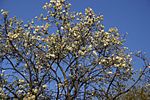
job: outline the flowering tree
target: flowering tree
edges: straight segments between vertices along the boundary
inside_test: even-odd
[[[47,15],[42,14],[34,19],[30,22],[26,24],[19,20],[15,17],[9,18],[7,11],[1,10],[2,13],[0,25],[0,72],[1,70],[0,79],[0,98],[10,98],[12,97],[20,99],[29,100],[65,99],[69,100],[78,99],[82,99],[86,100],[93,99],[114,99],[119,98],[119,96],[129,91],[141,78],[148,67],[148,62],[143,56],[141,52],[136,55],[141,58],[144,62],[144,67],[137,79],[132,82],[134,72],[133,67],[132,59],[132,55],[127,48],[123,45],[124,41],[124,37],[119,34],[118,28],[110,28],[108,31],[104,30],[104,26],[102,23],[103,19],[103,15],[96,15],[92,9],[90,8],[85,9],[85,13],[79,12],[70,12],[70,6],[71,4],[63,0],[52,0],[46,4],[42,7],[47,10]]]

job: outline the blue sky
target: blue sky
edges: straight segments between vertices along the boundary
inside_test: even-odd
[[[72,5],[71,9],[75,11],[81,11],[83,12],[85,8],[90,7],[97,13],[99,14],[103,14],[104,16],[104,22],[103,22],[106,28],[112,27],[114,26],[118,27],[121,33],[128,33],[126,45],[127,46],[133,51],[141,50],[147,52],[148,55],[150,55],[150,8],[150,0],[69,0],[69,3],[70,1]],[[49,0],[0,0],[0,9],[2,9],[2,8],[7,10],[10,12],[10,16],[17,16],[18,18],[23,20],[26,21],[31,19],[43,12],[42,6],[45,2],[49,2]]]

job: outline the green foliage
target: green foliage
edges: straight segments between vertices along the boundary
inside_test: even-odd
[[[119,100],[149,100],[150,99],[150,95],[148,89],[144,88],[143,86],[143,88],[137,87],[130,90],[130,91],[125,94],[121,96]]]

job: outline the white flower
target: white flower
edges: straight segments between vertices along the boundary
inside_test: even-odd
[[[127,65],[124,63],[120,65],[123,67],[125,67]]]
[[[60,83],[59,82],[58,87],[59,89],[64,85]]]
[[[1,9],[1,13],[2,12],[5,10]]]
[[[150,84],[147,84],[146,87],[150,86]]]
[[[126,71],[126,72],[130,71],[129,67]]]
[[[19,88],[24,88],[24,86],[23,85],[19,85]]]
[[[110,71],[106,73],[111,74],[113,73]]]
[[[47,88],[47,85],[46,84],[41,87],[46,88]]]
[[[72,52],[73,48],[68,46],[67,48],[70,52],[71,50]]]
[[[34,100],[35,99],[35,95],[33,95],[29,98],[32,98],[28,100]]]
[[[116,56],[116,60],[120,61],[124,58],[118,56]]]
[[[34,94],[35,93],[38,93],[38,89],[33,89]]]
[[[85,56],[85,52],[84,52],[80,50],[79,49],[78,54],[83,56],[84,54]]]
[[[104,43],[104,46],[107,46],[108,44],[109,43]]]
[[[27,64],[24,64],[25,67],[27,67]]]
[[[49,54],[50,57],[55,57],[55,54]]]
[[[114,66],[119,67],[121,65],[119,64],[114,64]]]
[[[11,37],[9,38],[14,39],[18,37],[20,35],[16,33],[17,34],[14,34],[10,32],[8,33],[8,37]]]
[[[61,27],[61,30],[64,30],[64,27]]]
[[[7,11],[3,11],[2,14],[4,17],[7,17],[8,13]]]
[[[106,62],[106,60],[104,59],[102,59],[101,62]]]
[[[23,92],[23,90],[18,90],[17,93],[19,94]]]
[[[19,79],[20,84],[21,83],[24,83],[24,80],[23,79]]]
[[[96,51],[94,49],[93,54],[95,56],[97,56],[98,55]]]
[[[2,70],[2,73],[6,72],[4,71],[6,70]]]
[[[2,88],[0,86],[0,91],[2,91]]]
[[[92,49],[92,45],[89,45],[88,47],[91,51]]]

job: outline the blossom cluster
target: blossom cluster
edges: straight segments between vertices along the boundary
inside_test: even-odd
[[[10,92],[11,93],[7,95],[11,95],[18,96],[18,98],[23,98],[23,100],[34,100],[39,96],[55,97],[59,98],[63,97],[67,95],[80,95],[75,92],[83,93],[84,87],[89,97],[97,94],[96,89],[103,92],[102,94],[106,94],[105,87],[110,85],[114,75],[115,80],[113,84],[111,92],[118,91],[112,89],[118,85],[117,81],[123,81],[131,78],[132,74],[132,57],[129,52],[123,44],[124,43],[121,35],[116,27],[113,27],[107,30],[105,28],[102,22],[103,20],[103,15],[96,15],[94,11],[90,8],[86,8],[84,13],[82,12],[70,12],[70,6],[71,4],[64,0],[52,0],[48,3],[44,3],[46,4],[42,7],[48,11],[46,15],[42,14],[34,19],[30,22],[25,24],[15,18],[9,18],[7,11],[1,10],[2,14],[7,21],[1,25],[0,30],[0,60],[4,63],[1,68],[6,69],[6,73],[0,74],[0,79],[2,76],[4,83],[5,87],[0,85],[0,97]],[[120,88],[119,92],[123,90],[124,83],[122,83],[122,88],[119,83]],[[3,66],[6,62],[9,66]],[[36,21],[40,21],[38,26]],[[89,87],[85,88],[88,83]],[[95,84],[95,87],[91,87]],[[105,88],[100,88],[103,86]],[[70,91],[70,93],[66,93]]]

